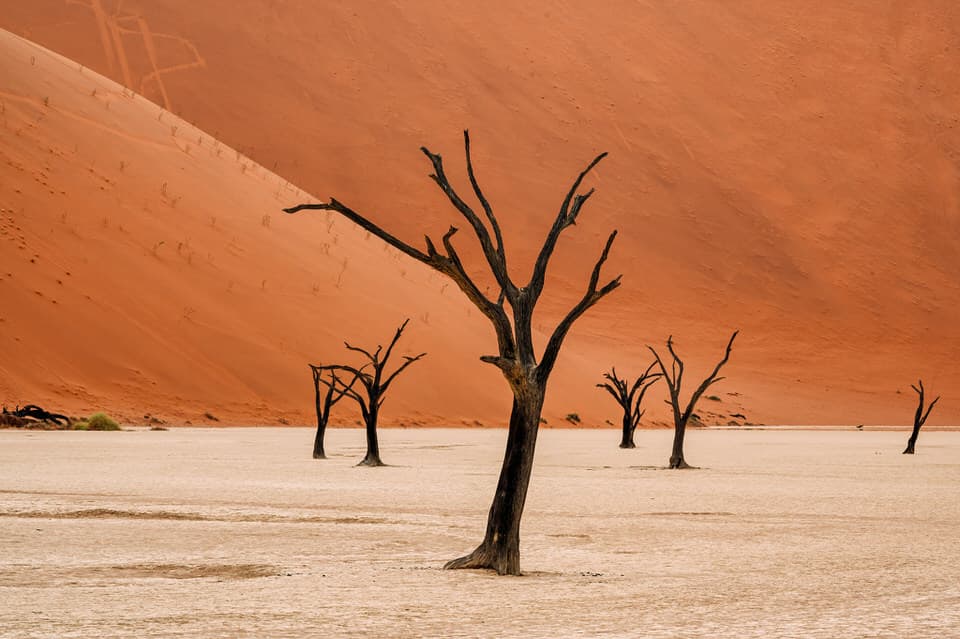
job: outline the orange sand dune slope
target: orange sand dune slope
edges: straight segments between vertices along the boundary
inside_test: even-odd
[[[475,347],[487,330],[439,277],[419,265],[398,260],[398,254],[347,223],[305,216],[297,220],[277,212],[281,204],[308,197],[280,178],[150,102],[87,69],[5,32],[0,35],[2,125],[0,138],[0,396],[6,402],[34,402],[76,412],[104,407],[133,419],[149,412],[167,419],[196,421],[205,412],[234,423],[308,422],[312,396],[307,362],[342,358],[344,337],[366,346],[387,338],[404,317],[414,316],[399,352],[427,350],[431,355],[400,380],[385,410],[385,421],[496,420],[504,412],[497,383],[475,385],[469,380],[487,381]]]
[[[458,130],[468,125],[474,133],[477,170],[504,226],[515,272],[524,275],[571,176],[599,150],[612,153],[589,183],[599,189],[578,227],[561,242],[542,319],[546,327],[578,292],[608,228],[621,231],[609,269],[624,274],[624,287],[576,328],[558,373],[550,410],[608,416],[586,381],[611,362],[632,370],[646,365],[645,342],[660,342],[672,331],[697,368],[707,367],[731,329],[743,328],[726,392],[739,392],[752,420],[794,423],[901,422],[909,419],[912,398],[907,384],[919,375],[947,395],[931,420],[960,421],[960,402],[949,391],[960,386],[960,268],[959,113],[960,7],[944,0],[924,0],[880,6],[867,0],[845,0],[806,10],[789,0],[753,0],[719,8],[716,2],[609,2],[600,8],[554,1],[538,3],[392,2],[361,0],[339,6],[307,2],[143,0],[37,0],[8,7],[0,23],[114,77],[184,116],[312,194],[339,197],[415,243],[424,231],[441,232],[455,218],[429,181],[416,147],[425,143],[443,155],[462,186]]]

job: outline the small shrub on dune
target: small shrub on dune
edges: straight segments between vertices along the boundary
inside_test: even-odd
[[[96,413],[85,419],[75,422],[73,426],[73,430],[106,431],[118,431],[122,429],[117,422],[104,413]]]

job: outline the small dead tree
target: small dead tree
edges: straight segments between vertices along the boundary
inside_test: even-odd
[[[313,459],[326,459],[324,444],[325,432],[333,405],[343,398],[356,382],[358,378],[354,376],[349,385],[342,385],[336,371],[326,367],[310,364],[315,392],[315,407],[317,422],[317,428],[314,441]],[[325,392],[321,392],[321,386],[325,388]],[[329,373],[329,380],[324,376]]]
[[[735,331],[728,342],[724,356],[709,375],[692,394],[685,409],[681,411],[680,402],[680,396],[684,368],[684,364],[675,351],[671,335],[667,341],[667,348],[672,358],[671,368],[669,372],[660,356],[653,347],[647,346],[654,356],[668,387],[670,398],[668,402],[672,407],[675,431],[671,456],[669,462],[669,469],[682,469],[691,468],[684,459],[683,446],[686,427],[697,403],[705,391],[712,385],[725,378],[717,376],[721,368],[726,363],[731,353],[733,342],[740,331]]]
[[[404,363],[391,374],[385,376],[384,372],[393,350],[409,321],[407,318],[397,330],[386,350],[379,344],[374,352],[345,343],[347,349],[361,354],[369,361],[359,368],[347,365],[329,365],[321,368],[335,372],[342,371],[352,375],[355,381],[359,381],[363,389],[363,393],[353,388],[353,382],[348,385],[341,379],[336,379],[343,394],[355,401],[359,406],[365,426],[367,448],[365,458],[357,465],[375,467],[385,465],[380,458],[377,429],[380,408],[384,404],[386,394],[395,379],[409,366],[424,357],[426,352],[413,357],[404,355]],[[369,365],[372,372],[366,370]]]
[[[506,253],[499,223],[475,176],[471,159],[469,133],[464,131],[467,175],[486,222],[474,210],[455,190],[446,176],[441,156],[420,147],[434,168],[430,176],[474,231],[499,292],[495,300],[488,297],[468,274],[451,240],[458,229],[453,226],[441,237],[442,253],[428,235],[425,240],[425,250],[418,249],[397,238],[335,199],[319,204],[304,204],[284,210],[289,213],[310,209],[334,211],[350,220],[408,256],[448,276],[492,324],[497,338],[498,354],[481,356],[480,360],[499,368],[514,394],[505,453],[483,541],[472,553],[446,563],[445,568],[490,568],[501,574],[519,575],[519,528],[533,464],[535,447],[548,378],[554,367],[563,341],[575,321],[600,300],[620,285],[620,275],[600,287],[600,274],[617,232],[611,232],[594,267],[583,296],[555,327],[539,360],[534,346],[532,322],[535,307],[543,291],[548,264],[562,232],[575,224],[580,212],[594,191],[577,193],[584,178],[607,154],[600,154],[578,175],[566,195],[536,259],[530,281],[524,286],[517,286],[508,273]]]
[[[924,413],[925,391],[922,380],[918,380],[918,386],[910,385],[918,395],[918,406],[915,413],[913,430],[903,454],[915,454],[915,445],[921,428],[925,423],[934,406],[939,401],[940,396],[934,399],[929,405]]]
[[[627,449],[635,448],[634,433],[645,411],[641,410],[642,401],[646,392],[663,375],[659,373],[650,373],[657,362],[652,362],[644,372],[631,386],[626,379],[619,378],[614,368],[603,376],[609,381],[597,385],[597,387],[605,390],[610,394],[623,410],[622,423],[622,438],[619,447]]]

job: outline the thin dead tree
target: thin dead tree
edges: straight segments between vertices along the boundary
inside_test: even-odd
[[[511,388],[513,399],[506,448],[496,491],[489,513],[484,539],[472,553],[446,563],[445,568],[490,568],[501,574],[519,575],[519,528],[530,478],[547,381],[554,367],[563,341],[575,321],[600,300],[619,286],[620,276],[600,286],[600,274],[616,235],[616,230],[610,234],[592,272],[583,296],[555,327],[538,361],[532,334],[532,317],[543,290],[548,264],[562,232],[575,224],[582,208],[594,192],[577,193],[585,177],[607,154],[601,153],[577,176],[565,197],[537,257],[530,280],[525,286],[517,286],[508,273],[506,253],[499,223],[475,176],[471,158],[469,133],[464,131],[467,175],[485,220],[457,193],[446,176],[441,156],[420,147],[434,168],[430,176],[474,231],[499,292],[495,300],[487,296],[468,274],[452,241],[458,229],[453,225],[441,238],[442,251],[428,235],[425,240],[425,250],[418,249],[397,238],[334,198],[327,203],[298,205],[284,211],[292,213],[305,209],[329,210],[344,216],[405,254],[448,276],[492,324],[497,337],[498,355],[482,355],[481,360],[499,368]]]
[[[921,428],[927,420],[931,411],[940,398],[940,395],[931,402],[924,413],[925,391],[922,380],[918,380],[918,386],[910,385],[918,395],[918,406],[915,413],[913,430],[903,454],[915,454],[915,445]]]
[[[669,372],[660,356],[653,347],[647,346],[654,356],[668,387],[670,398],[668,402],[672,406],[675,430],[671,456],[669,462],[669,469],[681,469],[692,468],[684,459],[683,446],[686,427],[697,403],[705,391],[712,385],[725,378],[717,376],[721,368],[730,358],[733,342],[740,331],[735,331],[728,342],[724,356],[709,375],[692,394],[685,409],[681,411],[680,402],[680,396],[684,368],[684,364],[675,351],[671,335],[667,341],[667,348],[672,358],[671,368]]]
[[[343,371],[354,377],[354,381],[359,381],[364,393],[353,388],[353,382],[348,385],[340,378],[337,382],[343,393],[358,404],[365,426],[367,448],[365,458],[357,465],[376,467],[385,465],[380,458],[377,428],[380,410],[386,398],[386,394],[395,379],[412,364],[426,356],[426,352],[413,356],[404,356],[404,362],[391,374],[385,376],[385,370],[393,350],[410,320],[406,319],[398,329],[385,351],[379,344],[374,352],[345,343],[348,350],[362,354],[369,361],[359,368],[347,365],[329,365],[321,368],[332,371]],[[366,370],[369,365],[372,372]]]
[[[355,375],[349,384],[342,384],[335,370],[326,367],[310,364],[315,392],[315,408],[317,423],[317,428],[314,441],[313,459],[326,459],[324,444],[325,432],[333,405],[343,398],[359,378]],[[326,388],[325,392],[321,391],[321,387]],[[329,379],[324,375],[329,373]]]
[[[619,447],[627,449],[635,449],[634,434],[645,411],[641,410],[642,401],[647,390],[662,377],[662,373],[650,373],[657,362],[652,362],[644,372],[631,386],[626,378],[619,378],[614,367],[603,377],[609,381],[597,385],[597,387],[606,390],[614,399],[623,410],[622,423],[622,438]]]

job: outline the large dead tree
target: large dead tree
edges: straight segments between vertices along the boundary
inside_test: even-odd
[[[609,381],[597,385],[597,387],[606,390],[614,399],[622,409],[622,436],[619,448],[631,449],[635,448],[634,433],[645,411],[641,410],[642,401],[647,390],[662,377],[662,373],[650,373],[657,362],[652,362],[640,377],[639,376],[631,386],[626,378],[619,378],[614,367],[609,373],[604,373],[604,378]]]
[[[385,370],[393,350],[410,320],[406,319],[396,331],[386,350],[379,344],[374,352],[343,342],[348,350],[362,354],[368,360],[360,367],[339,364],[319,367],[333,373],[340,371],[352,376],[354,381],[359,381],[363,393],[353,388],[354,382],[347,384],[338,377],[336,384],[343,393],[358,404],[365,426],[367,448],[365,458],[357,465],[376,467],[385,465],[380,458],[377,429],[380,409],[386,399],[385,395],[396,378],[413,363],[423,358],[427,353],[411,356],[404,356],[404,362],[393,373],[386,375]],[[369,365],[372,372],[366,370]]]
[[[668,387],[669,393],[669,403],[672,408],[675,430],[671,456],[669,462],[669,469],[681,469],[692,468],[684,459],[683,447],[686,426],[694,411],[696,404],[707,389],[724,378],[718,376],[720,370],[730,357],[733,343],[739,331],[735,331],[728,342],[724,356],[711,373],[699,386],[690,397],[685,409],[681,410],[680,394],[684,370],[684,364],[675,351],[671,335],[667,341],[667,348],[672,360],[669,372],[663,360],[653,347],[647,346],[654,356]]]
[[[392,235],[336,199],[326,203],[300,205],[284,210],[290,214],[305,209],[329,210],[344,216],[405,254],[448,276],[491,323],[496,334],[498,349],[497,355],[484,355],[480,359],[499,368],[514,394],[505,453],[496,491],[489,513],[484,539],[472,553],[446,563],[445,568],[487,568],[502,574],[519,574],[519,528],[529,482],[547,382],[556,362],[563,341],[574,322],[588,309],[619,286],[620,276],[600,286],[601,271],[616,235],[616,230],[610,234],[592,271],[586,290],[581,298],[556,326],[539,358],[535,350],[532,332],[532,318],[543,289],[548,266],[562,232],[575,224],[582,208],[594,192],[577,193],[585,177],[607,154],[600,154],[577,176],[564,199],[536,259],[530,281],[524,286],[517,286],[508,273],[507,259],[499,223],[475,176],[471,158],[469,133],[464,131],[467,176],[483,213],[484,219],[457,193],[446,176],[441,156],[420,148],[434,167],[431,177],[474,231],[499,291],[496,299],[489,298],[468,274],[453,243],[453,238],[458,229],[453,226],[441,237],[440,247],[427,235],[424,250],[417,249]]]
[[[343,398],[359,378],[355,375],[349,384],[343,384],[337,374],[337,369],[310,364],[315,392],[315,408],[317,423],[317,428],[314,440],[313,459],[326,459],[324,444],[325,432],[333,405]],[[321,387],[325,388],[322,392]]]
[[[922,380],[918,380],[918,386],[910,385],[918,395],[918,405],[915,413],[913,430],[903,454],[915,454],[915,445],[921,428],[925,423],[934,406],[939,401],[940,397],[935,398],[927,407],[924,413],[925,391]]]

